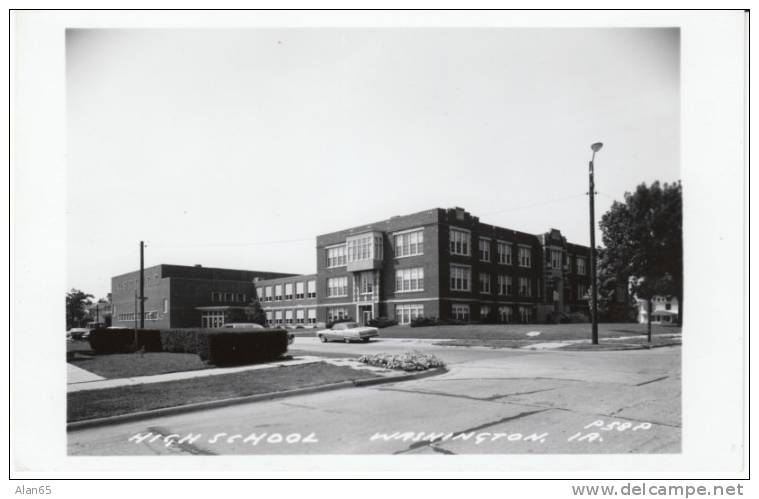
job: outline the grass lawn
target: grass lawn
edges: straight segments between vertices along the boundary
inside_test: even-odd
[[[108,379],[117,378],[124,378],[205,369],[215,367],[204,364],[196,354],[157,352],[147,352],[143,354],[134,353],[99,355],[85,355],[77,354],[69,363]]]
[[[588,322],[583,324],[512,324],[490,325],[437,326],[423,327],[394,326],[378,330],[380,337],[389,338],[411,338],[453,340],[523,340],[531,342],[548,342],[564,340],[589,339],[591,326]],[[628,323],[601,323],[599,327],[599,339],[641,335],[645,335],[648,327],[644,324]],[[652,326],[653,335],[681,333],[681,328],[677,326],[659,326]],[[528,332],[540,331],[541,335],[527,336]]]
[[[201,377],[191,379],[67,393],[67,422],[77,421],[208,401],[225,399],[249,395],[262,394],[315,386],[350,380],[378,377],[375,374],[320,362],[316,363]]]

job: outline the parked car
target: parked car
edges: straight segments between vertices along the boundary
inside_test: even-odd
[[[231,328],[235,329],[239,328],[244,329],[261,329],[265,327],[257,323],[225,323],[222,328]]]
[[[264,326],[256,323],[226,323],[221,327],[232,329],[264,329]],[[294,340],[294,334],[288,332],[287,337],[288,335],[288,344],[292,344]]]
[[[369,342],[371,338],[379,336],[377,327],[363,327],[359,324],[355,322],[342,322],[333,325],[331,329],[320,330],[316,334],[320,341],[325,342],[333,340],[343,341],[347,343],[351,341],[358,341]]]
[[[86,328],[71,328],[67,333],[67,337],[71,337],[72,340],[84,340],[88,339],[90,333],[90,329]]]

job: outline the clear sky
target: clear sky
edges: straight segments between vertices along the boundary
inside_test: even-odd
[[[67,73],[67,284],[102,297],[109,291],[111,276],[139,268],[138,241],[146,241],[146,266],[168,263],[301,273],[316,271],[315,235],[436,207],[462,206],[487,223],[538,234],[556,227],[572,242],[588,244],[587,166],[593,141],[606,144],[596,158],[597,220],[615,200],[640,183],[680,179],[679,32],[675,29],[630,29],[308,28],[304,29],[252,29],[68,30],[66,44]]]

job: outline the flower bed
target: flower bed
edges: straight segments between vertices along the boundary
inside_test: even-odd
[[[445,365],[440,359],[433,355],[416,351],[394,354],[383,353],[364,355],[358,358],[359,361],[373,366],[408,371],[421,371],[434,368],[445,367]]]

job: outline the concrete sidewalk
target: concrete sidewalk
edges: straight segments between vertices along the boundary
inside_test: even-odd
[[[334,359],[311,356],[299,356],[291,360],[226,368],[214,368],[127,378],[107,379],[103,378],[78,367],[68,364],[70,373],[76,370],[73,378],[69,373],[67,393],[89,390],[97,390],[125,386],[164,382],[243,372],[256,370],[273,369],[289,366],[301,365],[319,362],[323,362],[337,366],[350,367],[357,370],[369,372],[380,376],[387,377],[405,373],[372,366],[361,363],[354,359]]]

